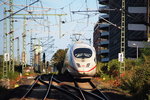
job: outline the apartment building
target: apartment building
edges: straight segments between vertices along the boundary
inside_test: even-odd
[[[97,57],[99,61],[103,62],[107,62],[113,59],[117,59],[118,57],[118,53],[122,52],[121,51],[121,29],[120,29],[122,22],[121,18],[122,13],[125,13],[125,57],[128,58],[136,58],[137,54],[137,49],[135,48],[139,45],[134,44],[131,44],[131,43],[135,43],[132,41],[139,42],[144,41],[148,41],[149,39],[149,35],[150,31],[149,30],[149,22],[150,18],[148,17],[150,14],[149,0],[125,0],[125,9],[122,9],[122,0],[98,0],[99,2],[99,10],[100,14],[99,19],[97,23],[94,28],[93,39],[93,44],[95,48],[97,53]],[[129,42],[130,43],[130,47],[129,44]],[[141,54],[139,53],[138,53],[139,55]]]

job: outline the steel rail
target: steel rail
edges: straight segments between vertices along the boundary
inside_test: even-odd
[[[78,89],[79,93],[80,91],[80,95],[82,99],[82,100],[86,100],[85,96],[82,91],[78,84],[75,80],[73,80],[75,85]]]
[[[94,93],[86,91],[82,89],[81,88],[82,93],[83,91],[84,93],[89,95],[95,98],[96,99],[101,100],[105,100],[105,99],[101,97]],[[66,88],[66,87],[69,88],[73,89],[77,91],[80,90],[78,88],[67,84],[63,85],[61,85],[61,87]],[[54,78],[53,77],[53,81],[54,81],[59,84],[63,83],[62,82]]]
[[[109,100],[107,96],[98,89],[97,88],[93,83],[94,82],[91,82],[90,80],[88,81],[89,83],[93,88],[93,89],[97,90],[100,95],[105,99],[103,100]]]
[[[51,89],[56,89],[70,96],[70,97],[75,99],[76,100],[86,100],[90,98],[86,98],[89,96],[93,98],[93,99],[100,100],[110,100],[98,89],[97,89],[95,85],[89,80],[88,81],[93,88],[93,89],[97,90],[96,93],[92,91],[91,92],[83,90],[83,89],[79,87],[77,81],[73,78],[72,78],[74,82],[75,86],[70,86],[72,85],[65,84],[61,81],[60,81],[56,78],[54,78],[54,75],[49,76],[47,77],[48,81],[47,83],[45,79],[46,77],[43,75],[39,75],[41,76],[37,76],[34,82],[31,86],[29,90],[30,91],[27,91],[25,95],[21,98],[21,100],[25,100],[26,97],[31,93],[37,82],[41,82],[42,84],[47,86],[48,87],[43,99],[41,100],[46,100],[48,96],[49,94],[50,96]],[[72,91],[68,90],[71,89],[75,91],[79,91],[80,93],[81,94],[76,94],[75,92],[75,95]],[[55,82],[60,86],[56,86],[51,83]]]
[[[97,91],[96,94],[101,95],[104,99],[105,100],[109,100],[109,98],[97,88],[91,80],[92,79],[73,79],[78,81],[76,82],[87,82],[92,86],[93,90]]]
[[[60,91],[66,94],[68,94],[68,95],[76,100],[82,100],[80,98],[69,91],[66,90],[61,88],[61,87],[56,86],[52,84],[51,87]],[[47,83],[41,78],[39,78],[39,81],[45,85],[49,86],[49,83]],[[52,80],[54,79],[53,77]]]
[[[47,91],[44,98],[43,99],[43,100],[47,100],[46,99],[48,96],[51,90],[52,84],[52,80],[54,75],[53,75],[49,78],[49,82],[48,85],[49,83],[47,90]]]
[[[32,84],[30,88],[26,93],[20,100],[25,100],[25,99],[32,91],[38,81],[40,77],[41,76],[37,76],[35,79],[34,83]]]

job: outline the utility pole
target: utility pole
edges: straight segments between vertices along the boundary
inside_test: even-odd
[[[10,39],[10,56],[9,67],[9,71],[14,73],[14,21],[13,17],[10,17],[10,24],[9,22],[10,26],[9,24],[10,28],[10,33],[9,31]],[[13,5],[13,0],[9,0],[10,5],[9,8],[9,12],[11,16],[13,13],[13,8],[12,3]]]
[[[125,24],[125,19],[126,21],[125,17],[125,13],[127,12],[123,11],[121,13],[121,45],[120,52],[123,53],[123,61],[120,62],[120,74],[125,73],[125,60],[124,62],[125,54],[125,27],[126,29]],[[126,9],[125,8],[125,0],[122,0],[122,10]]]
[[[6,58],[5,54],[6,56],[7,54],[7,58],[9,56],[7,48],[7,20],[5,20],[4,23],[4,27],[3,32],[4,30],[3,39],[3,78],[7,78],[7,73],[8,75],[7,71],[8,73],[8,61],[6,61],[10,59]],[[4,8],[4,17],[6,17],[6,8]]]
[[[31,30],[30,43],[30,64],[33,68],[33,52],[32,49],[33,51],[33,47],[32,34],[32,30]]]
[[[23,45],[22,50],[22,72],[23,74],[23,70],[26,66],[26,17],[24,15],[24,21],[23,25],[24,27],[22,35],[23,40],[22,38],[23,41],[22,44],[23,42],[22,47]]]
[[[19,41],[19,37],[14,38],[17,40],[17,62],[19,66],[20,63],[20,50]]]
[[[147,10],[148,8],[147,15],[148,13],[147,22],[150,23],[150,0],[148,0],[148,3]],[[148,26],[147,25],[147,30],[148,42],[150,42],[150,27]]]

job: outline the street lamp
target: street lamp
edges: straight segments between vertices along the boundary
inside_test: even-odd
[[[138,45],[135,43],[133,43],[133,46],[136,46],[136,52],[137,50],[136,56],[138,60]]]

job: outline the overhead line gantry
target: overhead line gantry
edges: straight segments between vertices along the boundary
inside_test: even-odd
[[[24,15],[25,16],[29,15],[32,16],[30,15],[35,16],[41,16],[39,15],[44,16],[59,16],[59,38],[61,38],[61,22],[62,24],[61,16],[64,16],[68,14],[34,14],[30,13],[28,14],[15,14],[18,15]]]

